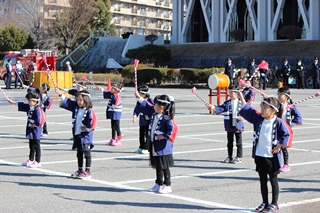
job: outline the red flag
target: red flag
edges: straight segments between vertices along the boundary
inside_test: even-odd
[[[139,63],[139,60],[137,59],[135,59],[134,62],[134,66],[136,69]]]
[[[258,66],[259,69],[268,69],[268,63],[266,62],[262,62],[264,63],[260,63]]]

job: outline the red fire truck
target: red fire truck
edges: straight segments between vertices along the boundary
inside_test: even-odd
[[[23,49],[20,51],[8,51],[5,56],[3,60],[2,66],[1,68],[0,79],[6,81],[7,76],[6,65],[8,63],[8,59],[11,59],[11,63],[13,68],[12,81],[13,83],[16,76],[16,63],[19,59],[22,64],[23,69],[21,74],[21,78],[24,84],[28,84],[29,82],[30,71],[43,71],[48,69],[52,70],[56,70],[56,56],[55,51],[50,51],[34,49]]]

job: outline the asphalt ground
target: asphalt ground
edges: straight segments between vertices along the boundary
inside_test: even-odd
[[[95,112],[98,118],[98,125],[94,135],[94,143],[92,169],[92,179],[73,179],[69,176],[77,170],[76,152],[71,150],[71,113],[58,107],[59,99],[52,89],[50,93],[54,100],[52,108],[46,112],[49,136],[41,139],[42,155],[42,168],[34,169],[22,167],[21,163],[27,160],[29,154],[28,141],[25,137],[26,113],[18,112],[16,105],[9,105],[4,96],[0,94],[0,209],[0,213],[13,212],[71,212],[220,212],[252,212],[262,201],[259,184],[258,174],[254,171],[255,165],[251,157],[252,139],[252,125],[246,122],[243,134],[243,162],[239,164],[226,164],[221,162],[227,157],[227,138],[223,126],[223,116],[209,115],[202,101],[188,89],[151,88],[151,95],[168,94],[175,97],[176,107],[175,119],[179,127],[178,137],[174,145],[174,154],[175,165],[171,169],[173,193],[169,194],[152,193],[147,190],[154,185],[155,170],[149,167],[148,155],[132,153],[138,148],[138,124],[130,125],[132,121],[132,114],[136,101],[134,97],[134,88],[126,87],[122,93],[123,109],[121,128],[124,134],[122,147],[112,147],[104,145],[111,139],[110,121],[105,118],[106,101],[102,97],[101,91],[91,90]],[[293,147],[289,149],[289,159],[291,171],[279,174],[279,184],[280,188],[279,203],[281,212],[319,212],[320,204],[320,148],[319,144],[320,114],[320,98],[313,98],[296,106],[303,116],[303,125],[294,127]],[[304,90],[290,89],[294,101],[300,100],[314,94],[317,90]],[[16,101],[25,101],[26,90],[4,90],[10,98]],[[208,102],[209,89],[197,89],[197,94]],[[266,89],[267,95],[276,95],[276,89]],[[261,98],[258,94],[253,105],[258,108]]]

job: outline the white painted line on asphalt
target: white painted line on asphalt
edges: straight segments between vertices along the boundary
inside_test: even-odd
[[[117,188],[134,191],[159,196],[180,200],[212,207],[217,207],[222,209],[243,212],[252,212],[252,209],[238,207],[209,201],[201,200],[198,199],[171,194],[160,194],[147,191],[149,190],[144,189],[125,185],[126,183],[130,183],[130,181],[124,182],[110,182],[102,180],[94,179],[81,179],[89,182],[97,183],[102,185],[106,185]],[[229,173],[245,172],[255,170],[252,168],[247,168],[249,169],[229,170],[223,171],[210,173],[196,174],[190,174],[173,177],[174,179],[180,178],[193,177],[197,176],[212,175]],[[319,202],[320,198],[313,198],[315,199],[310,199],[291,202],[284,203],[278,205],[282,208],[310,203]],[[33,169],[41,172],[47,174],[56,175],[64,177],[70,177],[70,174],[45,169],[37,168],[38,169]],[[22,167],[21,164],[14,163],[8,161],[0,160],[1,163],[9,165],[14,166]],[[308,162],[308,164],[320,163],[320,161],[314,162]],[[299,165],[306,165],[306,163],[303,163]],[[297,164],[292,164],[289,166],[294,166]],[[154,181],[154,179],[150,180],[145,181]]]
[[[179,200],[187,201],[192,203],[201,204],[206,206],[222,208],[222,209],[235,211],[246,212],[251,212],[251,209],[248,209],[229,205],[218,203],[191,198],[172,194],[161,194],[150,192],[148,190],[140,188],[134,187],[129,186],[117,183],[114,183],[102,180],[94,179],[81,179],[85,181],[86,181],[100,184],[122,189],[145,193],[152,195],[160,196],[174,199]],[[49,170],[38,168],[34,169],[43,173],[48,174],[56,175],[64,177],[70,177],[70,174]],[[0,160],[1,163],[13,166],[23,167],[19,164],[2,160]]]

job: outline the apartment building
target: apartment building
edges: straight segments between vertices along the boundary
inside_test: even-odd
[[[111,8],[110,10],[113,14],[113,18],[112,22],[116,25],[119,38],[123,33],[132,32],[135,34],[147,35],[149,34],[164,35],[168,41],[171,35],[172,11],[172,0],[111,0]],[[43,21],[53,19],[55,14],[59,11],[69,7],[69,1],[65,0],[18,0],[0,0],[0,27],[3,27],[9,23],[14,23],[27,29],[36,21]]]
[[[53,19],[55,14],[59,11],[69,7],[69,2],[65,0],[43,0],[45,1],[39,0],[0,0],[0,17],[1,21],[0,23],[0,27],[4,27],[9,23],[14,23],[19,26],[23,27],[27,29],[37,22],[44,22],[49,19]]]
[[[126,32],[133,32],[133,34],[137,34],[146,35],[151,34],[160,35],[164,35],[168,41],[171,35],[172,11],[172,0],[111,0],[111,9],[110,9],[113,14],[113,23],[116,25],[119,36]]]

